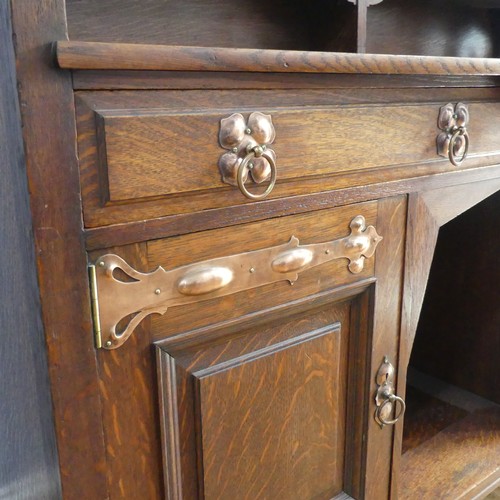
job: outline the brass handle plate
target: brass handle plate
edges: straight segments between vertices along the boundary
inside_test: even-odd
[[[404,400],[400,397],[394,394],[394,382],[395,370],[392,364],[389,362],[386,356],[383,362],[380,366],[376,376],[377,389],[375,397],[376,408],[375,413],[375,419],[381,428],[387,425],[394,425],[404,413],[406,408]],[[399,408],[392,419],[391,416],[399,404]]]
[[[447,157],[454,166],[460,166],[466,158],[468,154],[470,142],[467,126],[469,119],[469,111],[467,105],[459,102],[454,106],[451,102],[440,108],[438,119],[438,128],[443,131],[437,137],[437,151],[440,156]]]
[[[238,186],[243,195],[252,200],[259,200],[268,196],[274,188],[277,177],[276,154],[269,146],[275,139],[275,131],[271,116],[258,112],[252,112],[247,120],[239,113],[235,113],[226,118],[222,119],[220,123],[219,142],[221,146],[229,151],[219,157],[219,168],[223,182],[231,185]],[[251,181],[256,184],[260,184],[269,181],[267,188],[261,193],[250,192],[245,184]]]
[[[113,254],[102,255],[90,268],[91,288],[96,345],[108,349],[114,349],[123,345],[143,318],[153,313],[164,314],[169,307],[202,301],[285,280],[293,284],[298,278],[298,274],[310,268],[331,260],[343,258],[347,259],[349,272],[358,273],[363,270],[365,259],[372,257],[381,238],[373,226],[366,227],[364,216],[358,215],[350,223],[350,235],[340,239],[328,242],[301,246],[298,239],[293,236],[288,243],[255,251],[214,259],[180,267],[167,271],[161,267],[150,273],[142,273],[132,268],[120,256]],[[132,280],[123,281],[113,273],[118,269]],[[132,318],[122,331],[118,331],[118,324],[128,317]]]

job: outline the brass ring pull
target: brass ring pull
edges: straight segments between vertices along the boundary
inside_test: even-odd
[[[436,138],[437,151],[438,155],[449,159],[452,164],[457,167],[461,165],[467,156],[469,147],[469,136],[467,131],[467,127],[469,120],[469,110],[466,104],[460,102],[455,105],[453,103],[449,103],[440,108],[438,119],[438,127],[441,131]],[[463,137],[464,145],[460,142],[457,153],[463,148],[463,153],[460,155],[455,153],[455,149],[458,137]]]
[[[468,153],[469,145],[469,136],[467,130],[463,127],[459,127],[454,132],[450,139],[448,150],[449,159],[451,163],[455,166],[460,166],[462,162],[466,159]],[[459,135],[463,137],[465,141],[465,147],[463,152],[460,157],[454,154],[455,143]]]
[[[405,412],[406,406],[404,400],[400,397],[393,394],[389,394],[383,403],[377,408],[377,412],[376,416],[380,423],[384,425],[394,425]],[[400,409],[396,416],[391,420],[386,420],[382,415],[383,410],[386,405],[390,403],[395,403],[400,402]]]
[[[242,161],[238,169],[237,176],[237,183],[239,188],[243,195],[250,199],[255,200],[263,199],[269,195],[273,189],[277,178],[277,169],[276,164],[272,155],[259,146],[252,148]],[[271,170],[271,175],[270,182],[265,191],[260,194],[251,193],[246,187],[244,181],[244,174],[251,160],[259,157],[263,157],[269,162]]]

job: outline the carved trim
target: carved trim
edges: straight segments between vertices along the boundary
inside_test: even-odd
[[[176,374],[176,366],[175,359],[162,349],[157,348],[157,374],[159,385],[159,393],[160,421],[162,433],[162,446],[164,479],[166,491],[166,497],[170,500],[182,500],[181,454],[178,415],[177,385]]]
[[[350,223],[351,234],[347,237],[329,242],[299,246],[299,240],[293,236],[288,243],[273,247],[215,259],[181,267],[168,271],[161,267],[150,273],[142,273],[132,268],[119,255],[107,254],[98,259],[91,274],[95,278],[92,283],[95,325],[100,325],[100,332],[95,332],[99,342],[105,349],[113,349],[123,345],[138,324],[147,316],[154,313],[164,314],[169,307],[202,301],[285,280],[293,284],[298,278],[298,273],[328,261],[343,258],[347,259],[349,272],[358,273],[363,270],[365,259],[372,257],[381,238],[373,226],[366,227],[364,216],[358,215]],[[127,317],[131,318],[123,331],[118,331],[118,325]],[[127,275],[129,280],[123,281],[115,275],[116,269]]]

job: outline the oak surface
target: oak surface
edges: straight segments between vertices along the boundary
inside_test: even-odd
[[[48,351],[63,493],[66,498],[149,498],[197,496],[223,488],[234,498],[239,476],[252,493],[267,488],[270,495],[385,498],[396,491],[401,426],[380,429],[373,419],[376,370],[386,354],[397,369],[398,394],[403,396],[406,365],[438,226],[498,187],[497,117],[499,61],[495,60],[356,55],[322,52],[63,42],[67,38],[64,0],[12,1],[20,101],[43,318]],[[349,221],[360,210],[385,238],[360,275],[351,275],[344,260],[304,273],[293,287],[284,283],[172,310],[143,322],[125,346],[115,352],[94,350],[86,264],[108,250],[122,255],[141,270],[150,272],[159,264],[170,267],[287,241],[294,232],[305,243],[347,235]],[[289,146],[295,133],[308,154],[303,158],[298,147],[280,151],[291,171],[303,162],[306,171],[283,179],[269,200],[251,204],[230,186],[218,190],[210,180],[201,192],[169,192],[164,180],[169,177],[191,190],[191,181],[161,164],[164,157],[181,168],[195,147],[184,136],[191,135],[203,149],[216,152],[217,127],[205,131],[203,118],[259,109],[289,116],[307,112],[326,121],[343,109],[334,134],[322,121],[315,129],[323,131],[312,146],[299,118],[288,120],[287,143],[276,141],[276,148]],[[423,147],[429,154],[439,105],[461,100],[477,108],[470,125],[472,147],[483,144],[458,171],[446,160],[423,155],[414,160],[401,157]],[[110,1],[94,14],[131,27],[120,34],[125,41],[146,36],[178,36],[164,26],[148,3]],[[157,128],[148,152],[153,161],[133,163],[152,115],[186,117]],[[266,30],[281,19],[263,19],[254,37],[266,48],[270,39],[303,43],[299,33]],[[250,452],[267,483],[258,485],[254,469],[229,464],[227,458]],[[110,162],[104,166],[105,148],[97,152],[96,114],[109,135]],[[101,23],[90,24],[78,13],[72,25],[91,39],[93,33],[106,34]],[[411,143],[421,139],[423,117],[409,112],[427,108],[426,145]],[[268,372],[275,383],[282,372],[289,384],[251,384]],[[154,16],[150,25],[130,16],[129,6]],[[159,136],[167,136],[176,156],[165,150],[155,156]],[[68,0],[69,12],[83,11],[97,3]],[[76,94],[77,105],[82,108],[75,133],[74,87],[90,89]],[[206,28],[186,31],[186,36],[216,36]],[[248,414],[250,445],[239,427]],[[160,369],[156,380],[153,341],[158,345]],[[400,138],[385,118],[391,118],[406,133]],[[384,129],[393,131],[389,142],[379,143]],[[140,130],[117,123],[131,120],[144,127]],[[283,483],[270,474],[273,466],[282,471]],[[175,4],[186,13],[196,0]],[[303,386],[307,405],[295,404]],[[144,181],[142,170],[154,168],[161,167]],[[317,445],[304,450],[297,436]],[[486,424],[480,430],[485,442],[491,437]],[[457,463],[465,464],[466,454],[459,448]],[[241,388],[256,394],[256,402],[242,394]],[[335,162],[347,144],[350,154]],[[267,435],[269,450],[256,436]],[[62,65],[76,72],[54,67],[57,56]],[[258,428],[265,421],[275,433]],[[172,123],[185,134],[176,138]],[[59,57],[50,50],[57,39]],[[199,370],[190,371],[190,363],[200,363]],[[101,146],[109,140],[101,129]],[[221,432],[220,420],[227,424],[227,433]],[[328,152],[325,141],[338,145]],[[244,38],[249,30],[233,31]],[[324,473],[326,463],[336,474]],[[134,133],[137,148],[129,148]],[[476,116],[482,125],[474,131]],[[110,27],[110,41],[117,33]],[[196,391],[186,390],[192,381]]]
[[[345,73],[408,75],[500,75],[500,64],[496,59],[480,58],[468,58],[366,54],[359,54],[281,50],[270,50],[156,45],[68,41],[60,40],[56,46],[56,56],[59,66],[66,69],[135,70],[208,71],[244,71],[298,73]]]
[[[445,102],[464,100],[472,109],[469,130],[471,138],[470,156],[461,168],[468,168],[500,162],[495,136],[498,103],[489,101],[499,95],[497,89],[459,90],[424,89],[417,91],[361,90],[349,89],[334,92],[314,89],[290,91],[163,91],[81,92],[77,93],[79,154],[85,221],[87,228],[227,207],[247,205],[250,212],[258,204],[248,201],[237,189],[222,182],[217,163],[225,150],[218,145],[219,121],[238,110],[246,116],[256,110],[272,114],[277,135],[272,147],[277,153],[278,182],[269,199],[340,189],[457,170],[449,161],[436,155],[437,117],[440,108]],[[410,99],[418,102],[409,106]],[[376,147],[369,147],[376,140]]]
[[[5,498],[36,498],[42,500],[61,499],[61,490],[45,342],[41,318],[39,290],[37,281],[31,216],[30,211],[15,68],[15,56],[11,32],[12,26],[11,21],[10,2],[0,2],[0,113],[0,213],[2,218],[0,226],[0,395],[0,497]]]
[[[105,445],[101,428],[101,408],[98,384],[97,367],[92,331],[86,257],[82,232],[82,214],[77,162],[74,100],[70,74],[54,67],[50,43],[66,36],[64,3],[60,0],[47,0],[39,3],[28,0],[11,1],[20,107],[34,236],[34,245],[40,291],[42,318],[48,351],[49,370],[63,498],[79,498],[83,491],[89,498],[107,498]]]

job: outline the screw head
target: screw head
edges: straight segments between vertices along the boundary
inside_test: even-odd
[[[100,261],[99,264],[100,267],[104,267],[105,265],[106,264],[102,261]]]
[[[105,345],[106,347],[110,347],[112,345],[112,341],[111,340],[107,340],[109,341],[106,341]]]
[[[253,163],[249,163],[248,166],[249,169],[253,169],[254,168],[254,164]]]
[[[251,134],[252,132],[250,128],[246,128],[245,131],[246,134]]]
[[[325,252],[325,254],[328,254],[326,255],[330,254],[330,250],[328,249],[326,249]]]
[[[233,147],[232,150],[233,153],[237,153],[238,152],[238,148],[237,147]]]
[[[250,273],[254,273],[255,272],[255,268],[251,267],[249,270]]]
[[[157,295],[159,295],[161,293],[161,289],[157,288],[154,293]]]

